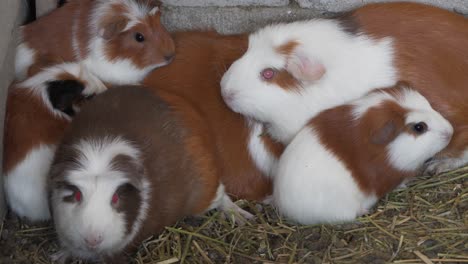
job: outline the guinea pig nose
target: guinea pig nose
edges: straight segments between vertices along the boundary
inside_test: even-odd
[[[174,58],[175,57],[175,53],[171,53],[173,54],[165,55],[164,57],[167,62],[171,62]]]
[[[86,238],[85,237],[85,241],[88,247],[92,248],[96,248],[99,244],[101,244],[103,240],[102,236],[97,236],[93,235]]]

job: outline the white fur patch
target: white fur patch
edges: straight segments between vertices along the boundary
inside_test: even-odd
[[[353,105],[352,112],[353,118],[356,120],[360,119],[370,108],[379,106],[379,105],[385,101],[393,101],[397,103],[395,98],[393,96],[386,92],[374,92],[370,94],[369,94],[351,102],[351,105]]]
[[[151,16],[157,15],[156,14],[159,10],[159,8],[158,7],[154,7],[154,8],[150,10],[148,14]]]
[[[281,213],[302,224],[312,224],[326,222],[339,222],[352,220],[370,208],[378,199],[373,195],[366,195],[360,190],[351,173],[339,159],[331,152],[324,148],[314,131],[307,127],[301,130],[288,146],[280,159],[274,180],[274,200]]]
[[[48,220],[50,216],[47,191],[47,180],[49,171],[54,155],[56,146],[52,145],[42,145],[34,149],[13,169],[5,174],[5,191],[7,201],[10,207],[18,216],[27,218],[32,221],[37,221]]]
[[[83,62],[86,67],[103,81],[118,85],[133,84],[137,84],[142,81],[147,74],[154,69],[167,64],[168,63],[163,63],[146,67],[142,69],[135,66],[130,59],[118,59],[111,61],[106,58],[103,48],[103,39],[94,39],[94,44],[88,57]]]
[[[111,199],[117,188],[130,180],[120,171],[115,171],[110,164],[114,157],[120,154],[127,155],[135,159],[139,159],[140,152],[129,142],[118,137],[116,138],[106,138],[98,140],[83,140],[73,147],[80,155],[78,168],[67,172],[66,180],[80,189],[83,200],[79,203],[67,203],[62,201],[63,197],[71,195],[70,191],[64,190],[54,190],[52,200],[55,224],[59,238],[65,250],[78,257],[91,259],[101,254],[110,255],[121,250],[132,241],[140,229],[149,207],[148,202],[150,194],[150,184],[147,179],[143,179],[137,187],[140,191],[142,201],[135,221],[129,233],[125,234],[127,224],[123,213],[119,213],[111,207]],[[84,238],[100,236],[103,240],[94,251],[87,248]]]
[[[405,109],[408,111],[405,118],[405,124],[409,126],[417,123],[424,122],[428,128],[426,132],[420,135],[415,136],[407,133],[402,133],[393,141],[387,146],[388,156],[391,164],[396,168],[403,171],[413,171],[421,167],[425,161],[432,157],[448,145],[451,139],[453,132],[453,127],[441,114],[433,109],[427,99],[414,90],[406,88],[401,91],[394,100]]]
[[[235,111],[264,123],[268,123],[269,133],[276,139],[284,143],[288,143],[307,121],[321,111],[347,102],[359,98],[373,89],[393,85],[396,81],[397,73],[393,65],[393,53],[392,40],[388,38],[378,40],[372,39],[364,35],[351,35],[343,31],[339,23],[333,20],[318,19],[313,20],[268,26],[249,36],[249,47],[247,51],[240,59],[233,63],[221,81],[222,93],[231,97],[226,103]],[[291,41],[299,42],[301,52],[315,61],[320,61],[325,68],[326,72],[317,82],[303,82],[301,90],[285,90],[261,79],[260,72],[266,68],[284,69],[286,65],[286,57],[278,53],[276,48]]]
[[[34,57],[36,52],[32,49],[28,47],[29,46],[25,43],[20,43],[22,44],[19,44],[16,50],[15,63],[15,71],[16,79],[21,80],[25,79],[27,77],[27,73],[29,68],[34,62]]]
[[[269,152],[262,140],[261,136],[263,132],[263,125],[257,122],[249,121],[249,126],[250,132],[248,144],[248,148],[250,156],[254,161],[258,169],[266,176],[271,177],[274,170],[274,167],[278,160],[276,158],[273,154]]]

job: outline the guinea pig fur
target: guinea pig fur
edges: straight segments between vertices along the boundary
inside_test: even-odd
[[[90,88],[88,83],[74,77],[80,69],[68,64],[46,69],[22,82],[12,84],[8,92],[6,111],[4,137],[3,167],[4,185],[7,203],[13,212],[23,218],[33,221],[48,220],[50,216],[47,198],[46,181],[56,146],[60,140],[65,129],[69,122],[70,118],[79,107],[89,92],[94,92],[94,87]]]
[[[249,36],[249,50],[229,68],[221,82],[223,98],[232,110],[264,123],[273,138],[287,144],[306,123],[320,111],[360,97],[375,88],[390,86],[401,80],[407,82],[424,96],[438,112],[448,119],[454,128],[453,141],[428,164],[427,172],[438,173],[460,167],[468,162],[468,130],[466,126],[468,107],[466,103],[468,80],[468,53],[464,51],[468,45],[468,20],[461,15],[428,5],[413,3],[377,3],[364,6],[338,18],[328,20],[320,19],[269,26]]]
[[[378,199],[402,183],[404,179],[418,175],[425,161],[447,146],[454,130],[449,122],[433,109],[425,98],[417,92],[403,86],[375,91],[350,103],[321,112],[302,129],[287,147],[280,159],[274,181],[274,200],[280,212],[291,219],[303,224],[349,221],[362,214],[366,214]]]
[[[226,36],[213,32],[177,32],[173,35],[178,53],[173,62],[169,65],[149,74],[143,83],[154,93],[165,91],[179,95],[184,100],[179,105],[179,113],[193,133],[210,136],[204,141],[205,147],[199,152],[204,155],[216,155],[221,178],[228,194],[235,198],[261,201],[271,194],[271,167],[277,160],[282,151],[283,146],[272,140],[263,130],[260,124],[247,120],[240,115],[230,110],[222,100],[219,83],[226,68],[247,49],[247,34]],[[197,109],[198,117],[194,118],[192,109]],[[180,78],[180,72],[184,72],[184,77]]]
[[[223,185],[218,178],[218,172],[215,167],[215,160],[208,155],[193,152],[203,139],[190,133],[190,129],[176,113],[178,108],[178,96],[165,94],[163,98],[170,98],[171,104],[143,88],[127,86],[115,87],[96,97],[84,106],[74,119],[57,151],[51,170],[49,182],[51,209],[58,237],[63,249],[57,256],[61,259],[72,256],[84,259],[101,259],[113,263],[132,251],[146,238],[161,231],[166,226],[171,225],[184,216],[201,213],[212,208],[219,208],[229,210],[240,210],[225,193]],[[249,213],[239,212],[245,215]]]
[[[38,61],[47,61],[51,64],[58,62],[75,62],[83,64],[88,70],[104,82],[112,84],[134,84],[140,82],[148,72],[156,68],[168,64],[174,56],[174,47],[173,40],[160,21],[160,5],[158,1],[152,0],[82,0],[78,1],[72,1],[35,21],[21,28],[22,41],[17,48],[15,68],[17,78],[23,80]]]

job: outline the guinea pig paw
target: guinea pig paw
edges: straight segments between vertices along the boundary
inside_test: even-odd
[[[232,218],[235,223],[241,226],[245,225],[247,222],[255,219],[255,216],[245,210],[241,208],[236,204],[226,195],[223,199],[222,206],[221,204],[220,208],[223,212],[224,217],[228,218],[228,219]]]
[[[51,261],[54,263],[61,264],[65,264],[69,258],[70,257],[69,253],[64,250],[61,250],[51,255],[50,256]]]
[[[268,205],[274,205],[274,199],[273,195],[270,195],[268,196],[260,202],[263,204]]]
[[[223,210],[223,214],[226,220],[227,219],[232,219],[234,223],[240,226],[244,226],[250,221],[254,220],[256,217],[248,212],[244,210],[239,207],[238,209],[230,210]]]
[[[468,161],[465,160],[460,158],[443,158],[441,159],[434,159],[428,162],[425,167],[424,174],[432,175],[436,175],[450,171],[458,168],[466,164]]]
[[[358,216],[357,214],[358,217],[366,215],[370,213],[371,212],[367,209],[365,208],[360,208],[358,212]]]

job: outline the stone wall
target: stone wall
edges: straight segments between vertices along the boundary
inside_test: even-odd
[[[223,33],[237,33],[250,31],[254,29],[272,22],[285,21],[289,21],[308,18],[332,16],[337,13],[348,11],[367,3],[380,2],[391,2],[396,0],[161,0],[164,4],[164,9],[163,20],[169,30],[200,29],[206,29],[211,28]],[[430,4],[444,8],[462,14],[468,14],[468,0],[410,0],[410,1]]]

